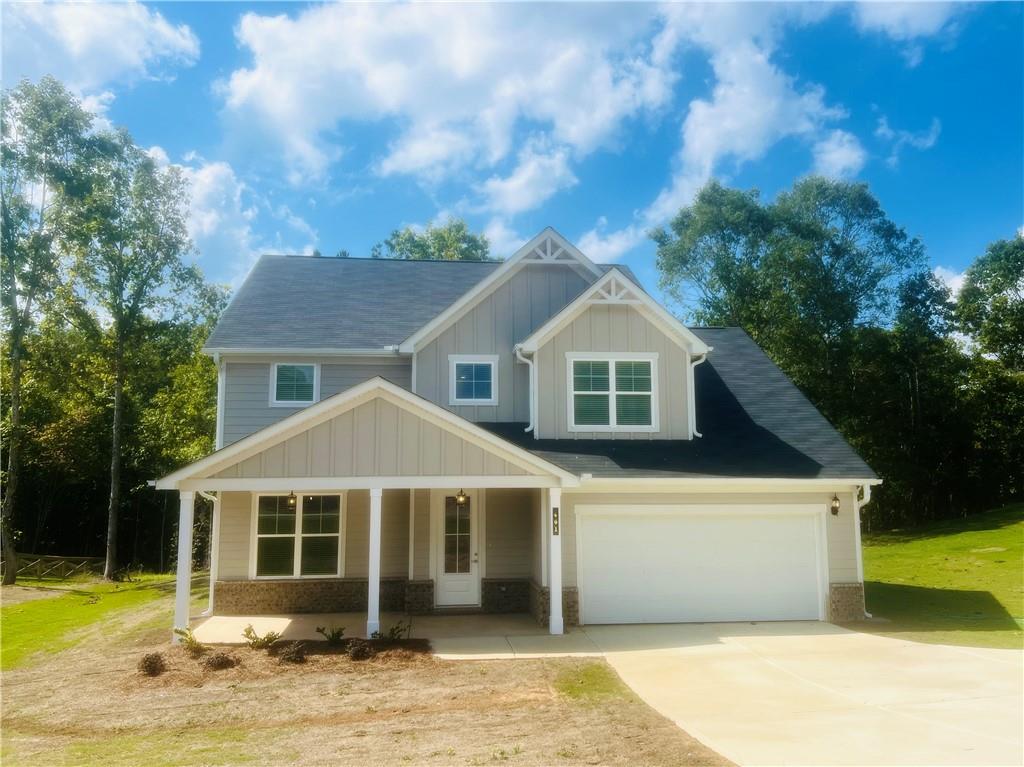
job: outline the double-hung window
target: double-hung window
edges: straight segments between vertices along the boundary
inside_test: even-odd
[[[570,431],[656,431],[658,427],[657,386],[657,354],[628,355],[585,353],[567,353],[567,359],[569,396],[568,427]]]
[[[276,363],[272,365],[271,376],[271,390],[270,405],[275,406],[299,407],[310,405],[317,401],[319,394],[319,366],[314,364]]]
[[[264,577],[341,576],[341,520],[342,500],[340,495],[300,495],[290,504],[288,495],[261,495],[257,497],[256,517],[255,576]]]
[[[498,401],[498,384],[497,375],[499,359],[497,355],[449,355],[450,405],[496,405]]]

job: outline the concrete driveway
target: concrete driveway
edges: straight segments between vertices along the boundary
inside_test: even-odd
[[[928,645],[857,633],[819,622],[585,627],[584,631],[622,678],[648,704],[713,749],[741,765],[1021,765],[1024,761],[1024,652]]]

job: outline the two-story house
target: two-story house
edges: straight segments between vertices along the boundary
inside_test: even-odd
[[[180,491],[180,551],[190,550],[195,493],[214,500],[210,610],[219,615],[365,611],[367,632],[378,629],[381,610],[529,612],[556,634],[567,624],[861,618],[864,613],[859,510],[878,478],[742,329],[687,327],[649,296],[626,267],[596,264],[549,227],[504,262],[449,262],[268,256],[260,259],[222,316],[206,347],[219,369],[216,452],[158,481],[157,488]],[[175,626],[188,623],[190,562],[180,558]]]

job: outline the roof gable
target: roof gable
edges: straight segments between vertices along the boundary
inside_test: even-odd
[[[310,476],[314,473],[312,459],[307,452],[298,463],[307,468],[288,469],[288,442],[348,413],[352,413],[354,419],[363,405],[380,402],[387,403],[387,420],[398,430],[401,414],[407,414],[435,428],[441,438],[450,437],[458,442],[457,448],[463,452],[466,444],[479,449],[481,474],[486,474],[485,467],[499,475],[524,475],[552,477],[573,484],[577,478],[563,469],[528,452],[403,388],[377,377],[324,400],[244,438],[156,481],[156,489],[175,489],[187,482],[204,480],[213,489],[217,479],[250,476],[253,469],[245,463],[257,456],[260,467],[266,467],[268,460],[285,472],[281,477]],[[363,477],[368,481],[380,471],[398,468],[389,466],[387,459],[382,460],[375,443],[375,454],[372,462],[352,466],[350,476]],[[338,476],[335,466],[322,466],[328,478]],[[364,410],[364,429],[378,430],[377,421],[367,424]],[[360,431],[353,430],[350,439],[352,445],[360,440]],[[381,410],[375,407],[371,410],[375,419]]]
[[[535,352],[592,305],[625,305],[632,306],[656,326],[692,355],[700,355],[708,352],[711,348],[647,294],[632,280],[617,268],[613,267],[576,298],[520,343],[521,350],[528,353]]]
[[[456,300],[447,308],[408,337],[398,346],[401,352],[412,353],[435,338],[449,326],[463,316],[517,271],[529,264],[561,265],[582,270],[596,279],[602,275],[603,270],[591,261],[566,239],[551,227],[547,227],[539,234],[524,245],[498,268]]]

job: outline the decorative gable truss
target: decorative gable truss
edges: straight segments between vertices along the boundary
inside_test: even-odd
[[[548,227],[523,246],[497,269],[456,301],[444,311],[404,341],[399,347],[401,353],[413,353],[427,344],[466,314],[519,270],[531,264],[554,265],[569,267],[588,275],[590,280],[599,278],[603,271],[553,228]]]

